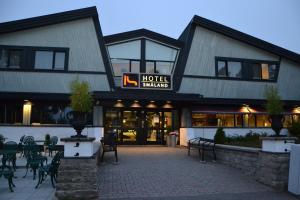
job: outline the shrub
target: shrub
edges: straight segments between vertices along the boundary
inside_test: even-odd
[[[71,98],[70,96],[71,104],[71,109],[72,107],[73,111],[82,112],[90,112],[92,108],[93,102],[93,98],[89,91],[90,89],[88,82],[84,81],[80,82],[78,78],[76,80],[72,81],[70,86],[71,92]]]
[[[288,128],[289,133],[293,136],[300,138],[300,122],[293,122]]]
[[[226,139],[225,133],[223,129],[224,128],[218,128],[214,137],[215,143],[219,144],[223,144],[225,143],[225,139]]]

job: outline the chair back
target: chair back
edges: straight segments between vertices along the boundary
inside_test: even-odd
[[[24,140],[23,141],[24,144],[27,145],[34,144],[34,137],[32,136],[25,136]]]
[[[26,136],[27,135],[23,135],[23,137],[22,135],[19,141],[19,144],[23,144],[24,140]]]
[[[9,141],[4,144],[4,148],[2,149],[7,150],[17,150],[18,148],[18,144],[16,142],[12,141]]]
[[[116,147],[117,145],[117,133],[115,132],[108,132],[110,133],[105,133],[104,136],[101,141],[102,145],[104,146],[104,145],[112,147]]]
[[[56,145],[58,142],[58,137],[56,136],[52,136],[50,139],[50,144],[52,145]]]

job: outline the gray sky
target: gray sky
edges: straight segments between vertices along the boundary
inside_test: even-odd
[[[103,34],[107,35],[141,28],[145,28],[172,37],[177,38],[195,14],[209,19],[267,41],[300,54],[300,0],[100,0],[0,0],[0,22],[4,22],[14,20],[43,15],[91,6],[97,6]]]

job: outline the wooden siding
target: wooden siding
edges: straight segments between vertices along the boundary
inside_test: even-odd
[[[266,86],[277,86],[281,95],[284,100],[300,100],[300,64],[294,62],[286,59],[282,58],[279,73],[278,80],[276,83],[272,82],[239,81],[233,80],[226,80],[207,78],[197,78],[183,77],[179,92],[182,93],[189,93],[200,94],[208,98],[226,98],[249,99],[264,99],[264,93]],[[210,76],[215,77],[215,56],[226,57],[231,57],[261,60],[280,61],[279,57],[249,45],[232,39],[222,35],[205,29],[197,26],[194,36],[184,74],[187,75]]]
[[[70,48],[69,57],[69,70],[80,71],[92,71],[105,72],[104,64],[102,58],[100,51],[96,32],[92,18],[85,18],[87,19],[82,19],[58,24],[46,26],[10,33],[0,35],[0,45],[10,45],[31,46],[54,47],[66,47]]]
[[[206,29],[198,26],[196,28],[190,51],[186,65],[184,74],[189,75],[211,76],[215,76],[215,56],[224,57],[230,57],[252,59],[278,61],[279,57],[249,45],[230,38],[223,35]]]
[[[29,92],[52,93],[70,93],[69,87],[72,80],[76,79],[77,75],[80,80],[84,80],[89,82],[92,91],[109,91],[110,89],[107,78],[105,74],[81,74],[61,73],[57,73],[27,72],[0,72],[0,86],[1,84],[0,91],[3,92]]]

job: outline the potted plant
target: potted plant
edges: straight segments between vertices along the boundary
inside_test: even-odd
[[[262,143],[262,149],[263,151],[272,152],[287,152],[289,151],[291,147],[291,143],[294,143],[296,139],[295,137],[288,137],[284,135],[280,135],[281,130],[283,127],[284,117],[282,113],[283,111],[283,106],[280,95],[279,96],[277,88],[273,87],[268,87],[265,93],[265,96],[267,101],[266,105],[266,109],[269,116],[269,120],[271,124],[271,127],[275,133],[276,134],[270,137],[261,137]]]
[[[71,99],[71,105],[72,111],[68,117],[71,123],[71,124],[76,131],[77,135],[71,137],[87,137],[82,135],[81,134],[82,130],[85,128],[87,119],[87,113],[91,111],[92,109],[93,102],[93,98],[91,94],[90,93],[90,87],[87,81],[79,81],[78,77],[76,80],[72,81],[70,86],[71,92],[70,101]]]

